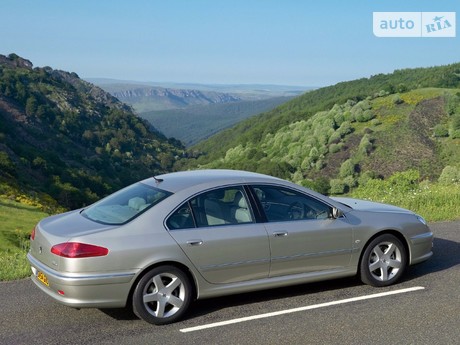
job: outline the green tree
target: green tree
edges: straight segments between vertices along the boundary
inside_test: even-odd
[[[353,176],[355,173],[355,165],[350,158],[342,163],[339,174],[340,174],[340,177],[344,178],[348,176]]]
[[[6,152],[2,151],[0,151],[0,175],[1,173],[2,172],[7,173],[13,175],[15,175],[16,174],[15,169],[15,165],[11,160]]]
[[[367,155],[372,151],[373,147],[373,145],[369,134],[365,134],[362,138],[359,145],[359,151],[364,154]]]
[[[339,194],[343,194],[345,193],[346,185],[341,179],[331,179],[330,182],[330,194],[334,195]]]
[[[29,96],[27,99],[26,104],[26,108],[25,106],[26,113],[28,116],[32,116],[36,113],[37,109],[37,101],[34,96]]]

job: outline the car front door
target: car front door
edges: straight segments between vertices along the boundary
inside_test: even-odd
[[[244,189],[238,185],[205,192],[193,198],[178,208],[167,220],[166,224],[172,236],[205,279],[211,283],[231,283],[255,279],[267,278],[269,273],[270,259],[270,253],[268,235],[263,224],[254,222],[254,214],[250,206]]]
[[[349,265],[352,252],[352,229],[344,217],[333,218],[331,206],[309,195],[285,187],[269,185],[252,187],[255,194],[265,214],[267,222],[265,224],[269,237],[271,252],[271,258],[270,277],[311,272],[341,270]]]

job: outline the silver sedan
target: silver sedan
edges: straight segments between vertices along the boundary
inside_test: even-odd
[[[119,308],[131,305],[137,316],[152,324],[164,324],[174,322],[183,317],[192,300],[357,275],[365,283],[376,287],[387,286],[398,281],[408,266],[422,262],[432,256],[433,235],[422,217],[410,211],[393,206],[348,198],[330,198],[284,180],[260,174],[228,170],[203,170],[172,173],[150,178],[127,187],[85,208],[45,218],[37,224],[31,235],[31,247],[28,257],[32,270],[32,279],[39,288],[60,303],[73,307]]]

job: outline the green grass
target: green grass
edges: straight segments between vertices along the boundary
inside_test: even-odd
[[[447,221],[451,221],[460,219],[460,184],[443,185],[438,183],[433,183],[423,182],[411,189],[397,188],[400,186],[389,186],[385,181],[377,182],[361,187],[349,193],[351,197],[359,198],[368,200],[390,204],[411,210],[424,217],[428,222]]]
[[[30,267],[27,261],[26,256],[29,246],[29,237],[32,229],[37,222],[48,215],[40,210],[38,207],[31,206],[4,198],[0,196],[0,281],[18,279],[26,277],[30,274]]]

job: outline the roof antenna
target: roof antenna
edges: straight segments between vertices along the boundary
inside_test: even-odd
[[[153,177],[156,183],[160,183],[163,182],[163,179],[155,177],[154,175]]]

